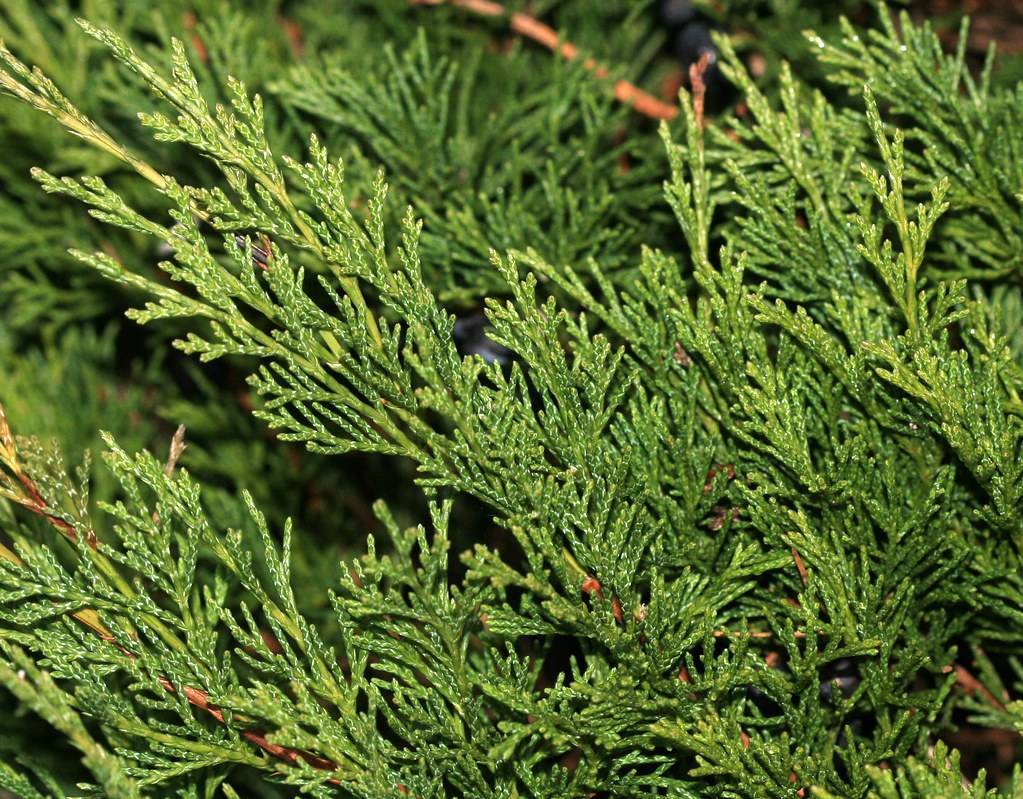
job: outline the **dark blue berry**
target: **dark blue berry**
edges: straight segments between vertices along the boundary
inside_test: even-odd
[[[718,53],[712,37],[713,28],[706,21],[698,20],[685,26],[676,32],[670,40],[671,51],[687,75],[690,66],[699,61],[704,54],[710,55],[708,65],[703,75],[703,81],[706,88],[706,104],[709,110],[721,109],[732,97],[733,89],[720,70]]]
[[[711,54],[712,64],[716,62],[716,51],[711,34],[711,27],[703,21],[695,21],[684,26],[673,35],[671,42],[672,54],[686,67],[699,60],[705,52]]]
[[[662,22],[666,27],[675,28],[684,25],[696,19],[697,13],[692,4],[691,0],[662,0],[659,4],[659,14]]]
[[[860,684],[860,679],[853,660],[843,658],[827,665],[821,672],[820,693],[822,700],[829,703],[833,702],[840,698],[847,699],[851,697]]]
[[[514,358],[514,353],[509,349],[487,337],[486,332],[489,325],[483,312],[477,312],[458,318],[455,323],[453,333],[457,349],[463,356],[478,355],[487,363],[496,363],[502,366],[510,364]]]

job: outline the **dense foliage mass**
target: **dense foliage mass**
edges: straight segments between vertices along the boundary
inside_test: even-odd
[[[3,158],[0,189],[0,787],[17,797],[562,797],[981,797],[1023,788],[1013,768],[1023,721],[1023,88],[1000,82],[994,56],[973,64],[964,27],[951,54],[930,26],[882,7],[755,0],[693,4],[585,0],[514,3],[493,17],[482,2],[220,3],[8,0],[0,13]],[[622,92],[657,89],[693,63],[686,86],[654,123]],[[588,60],[544,49],[541,23],[560,31]]]

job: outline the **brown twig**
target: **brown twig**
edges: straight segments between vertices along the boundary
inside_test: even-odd
[[[796,548],[792,546],[791,550],[791,554],[802,582],[804,586],[808,585],[809,577],[808,572],[800,555]]]
[[[702,128],[704,124],[704,117],[706,86],[703,77],[711,62],[711,54],[705,50],[696,62],[690,65],[689,70],[690,84],[694,114],[698,127]]]
[[[186,429],[184,425],[179,425],[172,437],[167,460],[164,467],[164,473],[168,478],[172,475],[180,458],[187,446],[184,439]]]
[[[288,40],[292,53],[295,58],[301,58],[304,53],[304,39],[303,30],[300,24],[294,20],[286,17],[280,17],[279,22]]]
[[[10,473],[21,487],[21,491],[17,491],[14,483],[10,482],[10,475],[6,479],[6,488],[2,485],[0,495],[24,507],[45,519],[73,543],[77,542],[77,534],[71,524],[53,512],[43,497],[37,485],[25,471],[18,457],[16,442],[9,426],[4,409],[0,405],[0,465],[5,466]],[[93,530],[86,532],[86,540],[90,547],[95,549],[98,543]]]
[[[1005,705],[995,697],[993,693],[985,686],[963,666],[957,664],[954,668],[956,678],[956,682],[966,693],[971,694],[979,695],[988,703],[1000,712],[1004,712],[1006,709]]]
[[[77,540],[77,533],[70,524],[45,510],[46,504],[32,479],[23,472],[15,456],[14,438],[10,431],[3,408],[0,405],[0,446],[6,464],[30,496],[21,498],[11,497],[28,509],[45,518],[73,542]],[[339,766],[332,761],[305,751],[272,743],[263,734],[253,730],[241,730],[241,736],[270,755],[293,765],[303,761],[315,769],[335,771]],[[97,634],[104,641],[113,645],[127,657],[133,660],[137,657],[117,642],[116,637],[102,622],[97,612],[89,607],[70,614],[80,623]],[[190,704],[208,713],[220,723],[227,724],[223,712],[209,701],[209,695],[201,689],[185,686],[180,690]],[[173,470],[184,448],[184,427],[180,425],[172,439],[169,455],[164,471],[169,475]],[[0,557],[18,566],[24,565],[24,561],[8,548],[0,543]],[[177,693],[174,684],[162,674],[157,680],[168,693]],[[94,550],[99,545],[94,533],[90,530],[86,539]],[[333,784],[340,784],[340,780],[330,779]]]
[[[198,24],[198,20],[194,11],[189,10],[183,13],[183,24],[186,29],[191,35],[192,43],[200,60],[204,65],[208,64],[209,60],[208,52],[201,38],[196,31]]]
[[[578,59],[580,54],[577,47],[560,36],[556,30],[527,14],[516,12],[509,13],[502,4],[488,0],[408,0],[412,5],[441,5],[445,3],[488,17],[508,17],[511,29],[518,34],[543,46],[570,61]],[[626,80],[620,79],[614,82],[614,95],[617,100],[633,107],[637,112],[653,118],[670,120],[678,116],[678,107],[662,101]],[[608,77],[608,69],[588,56],[583,62],[583,67],[599,78]]]
[[[184,440],[186,429],[184,425],[179,425],[172,437],[167,460],[163,469],[165,476],[171,477],[177,464],[187,445]],[[151,517],[154,524],[158,524],[160,519],[158,511],[154,510]]]
[[[242,730],[241,736],[269,754],[293,765],[303,761],[314,768],[333,771],[339,767],[332,761],[302,750],[286,747],[270,742],[264,735],[252,730]],[[223,711],[209,701],[209,695],[200,689],[185,686],[181,691],[190,704],[206,712],[223,725],[227,723]],[[169,693],[176,693],[176,687],[166,678],[161,676],[158,679],[162,687]],[[341,780],[332,779],[327,781],[339,785]]]

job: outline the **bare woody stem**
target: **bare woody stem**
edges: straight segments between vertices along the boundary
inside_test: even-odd
[[[442,5],[446,3],[486,17],[508,17],[511,29],[518,34],[543,46],[570,61],[576,61],[581,54],[575,45],[561,37],[556,30],[527,14],[519,12],[509,13],[502,4],[488,0],[408,0],[412,5]],[[652,118],[669,120],[675,118],[680,111],[677,107],[660,100],[626,80],[620,79],[614,82],[614,95],[617,100],[632,107],[638,112]],[[583,67],[599,78],[608,77],[609,70],[588,56],[583,62]]]
[[[17,497],[9,491],[3,491],[0,495],[13,501],[45,519],[72,543],[79,539],[79,534],[71,524],[55,515],[50,511],[35,482],[23,469],[16,456],[15,441],[7,422],[3,407],[0,405],[0,464],[13,474],[25,494]],[[319,770],[334,771],[340,769],[337,763],[309,752],[273,743],[262,733],[251,729],[240,731],[241,737],[275,758],[293,765],[304,763]],[[191,705],[207,713],[222,724],[226,724],[224,713],[209,701],[208,694],[203,690],[189,686],[176,687],[167,677],[161,675],[157,678],[160,685],[169,693],[181,693]],[[95,633],[102,640],[113,645],[128,658],[134,660],[137,656],[117,642],[117,637],[102,621],[98,613],[89,607],[71,613],[71,617]],[[164,473],[171,474],[184,447],[184,427],[175,432]],[[16,566],[24,566],[24,561],[8,547],[0,543],[0,558]],[[113,570],[113,565],[98,552],[99,542],[93,530],[86,532],[86,540],[92,552]],[[169,630],[161,631],[164,626],[155,619],[147,618],[147,622],[170,644],[177,640]],[[110,574],[116,577],[119,590],[131,589],[120,574]],[[340,784],[340,780],[330,779],[329,783]],[[184,646],[178,641],[178,649]]]

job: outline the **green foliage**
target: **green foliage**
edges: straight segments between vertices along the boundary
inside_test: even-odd
[[[161,365],[131,366],[119,403],[64,422],[31,409],[71,382],[92,393],[113,359],[108,339],[61,338],[9,370],[2,395],[13,419],[60,437],[76,465],[102,415],[139,414],[139,429],[105,436],[105,469],[91,498],[88,460],[69,470],[58,448],[0,428],[0,676],[14,709],[57,732],[74,770],[25,751],[0,768],[0,786],[19,795],[422,797],[929,797],[989,795],[984,774],[967,773],[941,739],[956,728],[1021,731],[1023,469],[1018,284],[1019,92],[970,75],[962,51],[947,57],[930,30],[880,9],[878,30],[806,39],[820,57],[812,82],[783,67],[772,89],[757,85],[730,41],[718,39],[726,73],[741,91],[749,114],[711,121],[683,90],[678,119],[660,125],[660,145],[587,69],[517,44],[498,59],[490,32],[455,8],[354,7],[351,31],[319,34],[318,56],[274,78],[238,43],[281,9],[212,13],[197,42],[138,48],[149,23],[96,14],[78,24],[119,66],[125,93],[90,108],[5,48],[0,87],[34,110],[31,126],[48,116],[102,155],[33,168],[39,214],[86,205],[91,222],[70,250],[80,272],[120,287],[136,306],[126,315],[201,364],[225,364],[223,384],[193,365],[186,373],[198,400]],[[317,518],[289,495],[280,452],[300,444],[310,473],[360,459],[417,492],[352,519],[338,498]],[[621,3],[592,3],[557,16],[590,43],[596,21],[629,21],[608,54],[628,53],[647,23]],[[459,351],[454,310],[483,301],[491,339],[515,355],[508,362]],[[178,437],[166,462],[150,454],[159,418],[197,427],[201,443],[183,455]],[[369,31],[390,32],[392,44],[372,70],[343,48]],[[373,529],[363,555],[349,559],[328,533],[344,524]],[[241,391],[277,441],[265,441],[229,391]],[[25,310],[4,334],[22,337],[40,318]],[[628,76],[640,80],[655,52],[640,48]],[[129,105],[151,141],[120,129]],[[12,6],[16,31],[35,23],[27,7]],[[15,285],[1,300],[16,309],[28,300]],[[431,525],[406,525],[426,507]]]

